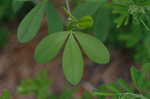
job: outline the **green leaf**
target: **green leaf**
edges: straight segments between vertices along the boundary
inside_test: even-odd
[[[84,16],[80,18],[78,23],[77,24],[77,28],[83,30],[83,29],[87,29],[92,27],[94,22],[92,17],[90,16]]]
[[[93,32],[96,33],[96,37],[102,41],[105,41],[111,29],[112,22],[111,19],[111,13],[110,9],[104,7],[100,7],[99,11],[98,9],[96,16],[95,14],[95,22]]]
[[[148,32],[146,33],[149,35],[146,36],[144,41],[144,45],[147,51],[148,56],[150,56],[150,45],[149,47],[150,43],[150,33]]]
[[[145,81],[148,76],[148,75],[150,72],[150,63],[146,63],[142,65],[142,71],[141,69],[140,74],[141,74],[138,80],[138,83],[141,90],[144,90],[149,89],[150,82],[149,81]]]
[[[6,88],[4,91],[3,89],[2,95],[4,96],[0,96],[0,99],[11,99],[11,94]]]
[[[48,99],[48,97],[49,95],[48,94],[45,94],[44,92],[40,91],[40,92],[38,92],[37,99]],[[44,93],[44,94],[43,93]]]
[[[102,42],[94,37],[87,34],[82,33],[78,32],[79,33],[75,33],[75,35],[77,38],[83,50],[88,57],[93,61],[100,64],[105,64],[109,62],[110,58],[109,52],[107,48],[106,48]]]
[[[142,72],[141,72],[143,79],[144,81],[144,79],[148,74],[150,71],[150,63],[146,63],[142,65]]]
[[[126,16],[124,15],[122,15],[118,17],[113,21],[117,24],[117,28],[120,28],[123,24],[126,18]]]
[[[132,66],[130,70],[131,74],[131,77],[133,82],[137,87],[138,85],[138,80],[140,76],[140,72],[138,72],[138,70],[134,67]]]
[[[121,79],[117,81],[117,82],[122,89],[123,87],[123,90],[129,92],[133,92],[133,89],[129,87],[131,86],[127,85],[129,84],[125,82],[125,81]]]
[[[73,12],[73,16],[77,17],[78,18],[85,16],[92,16],[98,9],[100,5],[100,2],[85,2],[87,3],[82,3],[77,6],[77,8],[75,8]]]
[[[38,75],[36,77],[24,80],[22,80],[21,84],[18,86],[17,93],[24,95],[31,94],[36,94],[38,98],[39,97],[48,97],[49,93],[48,95],[49,86],[51,83],[51,82],[48,78],[48,71],[46,70],[43,71],[38,73]],[[41,94],[44,93],[44,96]],[[45,98],[40,98],[43,99],[47,99]]]
[[[67,43],[64,50],[63,59],[63,70],[65,75],[67,79],[71,84],[75,85],[79,83],[82,77],[83,73],[83,57],[82,57],[80,49],[72,34],[71,34]]]
[[[58,53],[62,47],[65,42],[65,41],[67,38],[69,34],[69,32],[58,32],[60,33],[55,33],[48,36],[41,41],[38,45],[35,51],[35,58],[37,62],[41,63],[45,63],[51,60],[55,57],[56,57]]]
[[[44,1],[44,2],[39,3],[36,7],[31,10],[25,17],[20,24],[18,29],[18,33],[17,36],[19,41],[23,43],[25,43],[33,39],[36,35],[40,28],[41,20],[42,22],[42,17],[44,14],[45,7],[46,3],[45,0]]]
[[[74,91],[76,91],[71,88],[66,88],[68,89],[64,89],[63,92],[58,96],[60,97],[56,99],[72,99],[73,97]],[[53,99],[53,98],[52,97],[52,99]]]
[[[93,97],[90,91],[85,91],[83,94],[82,99],[93,99]]]
[[[116,83],[114,83],[106,85],[106,88],[114,93],[121,93],[121,89],[119,88],[117,88]]]
[[[7,30],[9,29],[4,26],[0,26],[0,48],[1,48],[6,44],[7,44],[8,39],[9,41],[9,37],[10,33],[9,32],[11,31]]]
[[[21,9],[24,3],[23,1],[13,0],[12,3],[12,8],[15,13]]]
[[[106,92],[94,92],[95,95],[108,96],[114,96],[115,94],[114,93]]]
[[[34,80],[30,79],[25,79],[27,80],[22,80],[21,84],[18,86],[17,93],[24,95],[32,93],[36,93],[37,89],[37,85],[36,85]],[[38,87],[39,87],[39,86],[38,85]]]
[[[59,14],[58,14],[56,9],[54,7],[51,1],[52,0],[49,0],[47,4],[47,11],[48,25],[48,33],[51,33],[63,31],[63,23],[61,19],[60,18]]]

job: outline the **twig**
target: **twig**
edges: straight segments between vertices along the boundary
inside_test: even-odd
[[[71,12],[70,5],[69,4],[69,0],[65,0],[66,8],[67,9],[70,14]]]

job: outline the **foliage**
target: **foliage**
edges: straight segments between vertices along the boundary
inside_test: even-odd
[[[23,2],[19,2],[18,0],[1,0],[0,3],[0,48],[1,48],[6,44],[9,39],[10,33],[12,33],[12,29],[11,31],[9,24],[11,24],[13,20],[13,23],[16,19],[16,17],[18,21],[18,15],[21,13],[23,14],[27,12],[25,10],[24,12],[20,12],[20,9],[23,8],[24,2],[23,4]],[[25,9],[27,9],[27,7],[24,7]],[[19,17],[21,17],[20,15]]]
[[[8,21],[14,18],[15,14],[15,11],[14,13],[12,9],[11,2],[13,0],[1,0],[0,3],[0,48],[1,48],[5,45],[8,40],[9,36],[10,33],[8,32],[10,32],[7,26],[8,25],[5,25],[7,21]]]
[[[96,37],[103,41],[107,39],[108,34],[114,26],[110,19],[111,19],[110,16],[114,16],[111,13],[111,8],[114,15],[115,14],[119,14],[119,16],[114,19],[117,24],[118,28],[122,26],[122,24],[127,25],[129,26],[125,29],[128,29],[127,33],[123,33],[117,34],[118,40],[126,43],[127,48],[133,48],[134,46],[134,52],[136,53],[133,57],[137,60],[143,53],[139,53],[139,49],[141,49],[141,46],[136,46],[141,42],[143,36],[142,32],[149,36],[147,32],[149,32],[147,20],[148,16],[148,8],[149,2],[145,1],[141,1],[135,0],[136,1],[128,0],[122,1],[114,0],[110,3],[106,3],[106,1],[86,1],[86,3],[81,3],[75,7],[72,13],[74,14],[71,14],[66,8],[65,10],[69,17],[69,19],[66,26],[67,26],[67,31],[61,33],[65,33],[64,34],[61,42],[61,39],[57,41],[53,40],[51,36],[49,36],[43,40],[42,41],[38,46],[35,53],[35,58],[38,62],[43,63],[47,62],[53,59],[58,55],[58,53],[69,37],[70,36],[65,37],[66,32],[70,33],[68,35],[72,34],[78,34],[75,32],[89,30],[87,31],[91,33],[94,32]],[[52,1],[44,0],[43,1],[39,3],[28,13],[19,26],[18,31],[18,38],[20,42],[25,43],[32,40],[37,34],[39,30],[42,18],[46,12],[46,15],[47,13],[49,34],[53,36],[55,36],[51,34],[63,31],[63,24],[61,19],[59,15],[55,9],[50,3]],[[93,61],[100,64],[104,63],[108,63],[109,59],[108,56],[109,58],[108,52],[104,53],[104,56],[97,53],[96,57],[94,54],[94,50],[96,52],[101,49],[101,50],[103,54],[103,48],[99,47],[97,47],[101,45],[100,44],[96,45],[97,44],[91,44],[91,48],[85,43],[90,40],[83,41],[84,39],[81,34],[80,36],[75,35],[86,55]],[[64,53],[64,55],[63,64],[64,73],[70,83],[75,84],[79,83],[80,79],[81,79],[83,70],[82,71],[83,65],[81,55],[79,53],[78,56],[73,55],[72,57],[73,59],[73,56],[78,64],[78,68],[80,72],[78,76],[74,76],[67,72],[71,70],[75,66],[73,66],[69,69],[67,69],[69,65],[70,65],[69,62],[66,62],[67,53],[69,53],[71,50],[65,48]],[[144,42],[144,46],[142,46],[147,48],[149,43],[149,39],[147,39],[142,42],[143,44]],[[124,29],[117,30],[117,28],[115,31],[127,32]],[[148,53],[150,52],[144,50],[144,54]],[[76,60],[78,58],[75,58],[76,57],[80,57],[81,60]],[[89,16],[96,16],[98,17],[93,18]],[[72,49],[79,49],[77,46]],[[79,52],[80,51],[74,50],[75,53]],[[55,19],[56,21],[55,22],[51,21],[51,20]],[[50,44],[53,46],[48,46],[48,44]],[[93,49],[96,48],[100,48],[96,50]],[[40,55],[44,52],[46,54]],[[141,26],[145,27],[144,30]],[[134,28],[139,27],[137,30]],[[58,45],[55,43],[60,42]],[[104,8],[104,11],[100,10]],[[128,25],[130,21],[131,25]],[[131,37],[135,35],[137,36],[135,37]],[[78,45],[75,42],[74,45]],[[68,44],[69,47],[72,44]],[[69,52],[65,51],[65,50],[69,50]],[[50,13],[54,13],[53,15]],[[102,20],[104,20],[103,24]],[[99,26],[101,26],[100,30]],[[74,32],[70,32],[70,30],[72,31]],[[58,37],[56,34],[56,38]],[[85,42],[83,44],[82,41]],[[106,51],[107,49],[104,48]],[[103,14],[103,16],[100,15]],[[134,9],[132,8],[135,7]],[[57,47],[52,47],[55,46]],[[51,52],[49,51],[52,50]]]
[[[106,85],[101,85],[99,89],[94,91],[95,92],[89,92],[85,91],[81,99],[93,99],[93,94],[97,95],[98,99],[104,99],[108,96],[111,96],[112,98],[113,99],[149,99],[150,97],[150,88],[149,90],[150,84],[149,74],[150,72],[150,63],[147,63],[143,65],[143,67],[139,70],[138,70],[134,67],[133,66],[130,70],[131,74],[131,80],[132,80],[130,84],[125,82],[124,80],[120,79],[117,81],[113,83]],[[45,99],[49,98],[56,99],[73,99],[73,94],[79,89],[73,88],[65,89],[63,92],[56,96],[51,92],[50,87],[50,80],[48,80],[48,74],[47,70],[43,70],[45,71],[40,72],[36,77],[28,79],[22,81],[17,90],[16,93],[23,94],[21,95],[35,94],[37,98],[38,99]],[[11,99],[11,96],[9,91],[4,89],[3,96],[0,96],[3,99]]]
[[[119,15],[115,20],[116,25],[117,23],[117,27],[120,27],[122,25],[127,25],[129,22],[130,18],[132,18],[132,22],[131,23],[141,24],[148,30],[149,30],[149,26],[148,28],[146,21],[150,20],[149,19],[149,16],[146,14],[149,12],[149,8],[150,2],[147,0],[126,0],[122,1],[118,0],[113,0],[110,6],[114,9],[111,11],[115,14],[119,14]]]
[[[135,63],[142,64],[150,61],[150,21],[149,23],[150,16],[150,0],[113,0],[109,1],[105,0],[72,0],[72,12],[68,9],[64,8],[65,13],[69,17],[64,21],[56,9],[51,0],[41,0],[39,3],[35,0],[31,1],[35,3],[35,7],[24,17],[18,28],[17,36],[19,41],[23,43],[26,43],[32,40],[37,35],[41,25],[43,17],[46,16],[48,25],[48,34],[37,46],[35,50],[35,60],[39,63],[46,63],[54,59],[59,53],[63,48],[63,56],[62,62],[64,74],[66,78],[71,84],[75,85],[79,83],[82,78],[83,74],[84,62],[84,55],[87,55],[92,62],[100,64],[105,64],[109,62],[110,58],[108,49],[104,46],[103,41],[110,47],[116,47],[124,49],[128,49],[129,55],[134,59]],[[149,72],[149,64],[145,64],[140,71],[133,67],[131,69],[131,76],[132,80],[131,85],[127,83],[123,80],[118,80],[117,82],[107,85],[101,86],[101,90],[93,93],[100,95],[100,99],[105,99],[106,96],[110,96],[114,99],[146,99],[150,98],[149,91],[150,84],[150,80],[146,77]],[[50,82],[47,78],[47,73],[45,72],[34,79],[24,80],[19,87],[18,92],[25,94],[36,94],[38,99],[45,99],[49,97],[53,99],[61,98],[64,99],[71,99],[73,94],[74,90],[70,89],[65,90],[60,96],[54,96],[49,90],[49,84]],[[26,0],[19,1],[15,0],[0,0],[0,20],[11,19],[23,6]],[[3,45],[4,40],[7,36],[6,29],[0,28],[0,32],[2,32],[0,39],[0,45]],[[87,99],[91,99],[91,95],[87,92],[83,98]],[[1,97],[9,96],[8,92],[4,90],[4,96]]]
[[[78,90],[80,89],[78,88],[64,88],[64,90],[58,95],[53,94],[53,93],[50,88],[52,83],[49,79],[48,81],[48,71],[46,70],[41,71],[43,72],[38,73],[35,77],[26,79],[21,82],[16,91],[15,94],[26,95],[30,95],[34,94],[36,97],[36,99],[73,99],[74,95],[74,93]],[[9,90],[4,90],[2,94],[2,96],[0,96],[0,99],[12,99],[11,96],[11,94]],[[86,91],[85,91],[82,96],[81,99],[91,99],[92,97],[91,93]]]
[[[109,55],[108,51],[105,47],[100,41],[89,35],[84,33],[69,31],[64,31],[66,32],[54,33],[48,36],[44,39],[41,42],[37,47],[35,53],[35,58],[38,62],[43,63],[47,62],[53,59],[57,55],[61,48],[64,44],[65,40],[67,43],[66,46],[64,50],[63,59],[63,67],[64,73],[69,82],[73,83],[71,84],[75,84],[79,83],[79,82],[82,77],[83,71],[83,60],[80,49],[75,38],[76,38],[87,56],[93,61],[97,63],[107,63],[109,60]],[[91,46],[90,47],[87,43],[88,40],[91,44]],[[68,40],[66,41],[66,40],[68,36]],[[97,52],[98,53],[93,53],[93,52]]]
[[[56,10],[53,5],[50,1],[48,1],[47,6],[47,11],[46,12],[48,20],[48,31],[49,35],[51,33],[62,31],[63,31],[63,23],[60,17],[60,16]]]
[[[24,19],[19,26],[18,31],[18,35],[17,35],[20,42],[24,43],[31,40],[32,38],[36,36],[36,34],[39,30],[40,24],[42,20],[42,18],[44,14],[44,10],[47,2],[44,2],[40,3],[29,13],[28,14]]]
[[[102,28],[107,30],[103,30],[105,34],[101,34],[103,35],[101,37],[99,36],[96,37],[103,39],[102,37],[104,35],[105,39],[104,39],[111,47],[115,47],[125,49],[127,49],[130,56],[132,56],[132,57],[136,63],[141,64],[147,62],[149,62],[150,58],[149,49],[150,39],[149,31],[150,33],[149,26],[150,28],[149,21],[150,13],[149,8],[149,4],[150,4],[148,0],[122,0],[124,1],[118,0],[111,0],[113,1],[105,4],[107,5],[103,7],[106,9],[111,9],[112,13],[113,14],[109,14],[109,15],[108,19],[106,19],[104,18],[107,18],[107,15],[103,16],[103,20],[105,23],[109,19],[108,25],[106,23],[106,25],[107,26],[111,26],[109,27],[104,27]],[[98,29],[100,32],[97,32],[100,36],[101,30],[99,29]],[[104,23],[102,25],[106,26],[105,25]],[[106,33],[106,38],[105,36]]]
[[[48,95],[49,97],[49,91],[48,93],[50,82],[50,80],[48,80],[48,71],[46,70],[44,71],[39,73],[35,78],[31,79],[23,80],[20,85],[19,87],[18,85],[18,88],[17,93],[24,94],[22,95],[31,94],[35,94],[37,97],[37,99],[47,99]]]
[[[20,24],[18,30],[18,40],[23,43],[26,43],[34,38],[39,30],[42,18],[46,11],[47,13],[48,11],[48,24],[49,32],[52,32],[39,43],[35,51],[35,58],[37,62],[42,63],[46,63],[51,60],[55,58],[58,54],[58,53],[64,44],[66,43],[63,56],[63,70],[65,75],[67,79],[71,84],[75,85],[79,83],[82,77],[83,73],[83,60],[81,52],[79,46],[80,45],[82,46],[81,47],[85,53],[90,59],[96,63],[104,64],[109,62],[109,53],[107,49],[102,43],[102,42],[93,37],[88,34],[79,32],[77,31],[87,29],[92,27],[93,23],[92,17],[88,16],[83,16],[80,18],[73,16],[69,10],[65,10],[69,17],[68,23],[67,26],[67,31],[63,31],[62,26],[63,26],[62,22],[57,13],[53,7],[48,0],[44,0],[40,2],[28,13]],[[55,23],[51,23],[51,21],[49,21],[54,19],[56,19]],[[50,11],[53,11],[54,13],[52,16]],[[89,42],[90,46],[86,43]],[[47,11],[45,10],[50,9]],[[79,45],[78,44],[79,41]]]
[[[126,83],[124,80],[119,80],[113,83],[106,85],[101,86],[99,90],[100,91],[95,91],[94,93],[101,96],[104,96],[104,99],[105,99],[106,96],[111,96],[112,98],[113,99],[138,99],[136,98],[141,99],[149,99],[150,97],[150,88],[149,90],[150,84],[149,74],[150,72],[150,63],[145,63],[147,64],[144,64],[142,68],[140,69],[142,70],[138,70],[134,67],[133,66],[130,70],[131,74],[131,80],[132,78],[131,84]]]
[[[0,99],[11,99],[11,95],[9,91],[6,89],[4,89],[2,93],[2,96],[0,96]]]
[[[8,28],[4,27],[6,26],[1,26],[0,29],[0,49],[2,47],[7,43],[9,35],[9,31]]]
[[[11,0],[1,0],[0,3],[0,20],[6,19],[7,18],[11,16],[13,16],[9,14],[12,12],[11,7]]]

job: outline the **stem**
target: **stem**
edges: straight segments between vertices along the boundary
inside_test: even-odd
[[[70,5],[69,4],[69,0],[65,0],[66,8],[69,13],[71,13]]]
[[[150,31],[150,29],[141,18],[140,20],[141,22],[147,30],[148,31]]]
[[[70,17],[72,22],[72,20],[77,22],[78,20],[70,13],[72,12],[68,12],[68,11],[65,7],[64,10],[69,17],[69,19]]]
[[[79,21],[72,15],[69,3],[69,0],[65,0],[66,8],[64,8],[65,13],[66,12],[70,19],[68,20],[73,21],[77,21],[75,22]]]

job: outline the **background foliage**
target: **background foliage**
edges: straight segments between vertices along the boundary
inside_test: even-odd
[[[93,59],[92,52],[89,46],[85,44],[84,36],[89,40],[94,38],[88,38],[87,34],[94,36],[101,41],[106,44],[107,47],[122,50],[126,50],[132,58],[136,64],[141,64],[149,62],[150,58],[150,21],[149,23],[150,15],[150,2],[147,0],[112,0],[112,2],[108,2],[107,0],[74,0],[71,5],[72,14],[66,12],[71,19],[66,22],[60,17],[58,12],[52,4],[50,0],[48,4],[44,2],[41,4],[37,4],[37,1],[29,2],[19,2],[15,0],[1,0],[0,3],[0,47],[4,46],[8,39],[10,31],[7,25],[10,21],[15,20],[19,20],[23,18],[28,11],[30,16],[25,17],[24,21],[20,25],[18,31],[19,32],[18,37],[21,42],[25,43],[35,37],[38,31],[41,24],[42,18],[46,14],[48,21],[48,33],[51,34],[54,32],[57,32],[71,29],[76,31],[80,31],[86,33],[83,37],[77,34],[70,34],[69,39],[66,49],[64,60],[64,67],[65,74],[73,84],[77,84],[81,78],[82,72],[83,68],[79,69],[82,70],[76,74],[75,75],[73,80],[70,80],[68,66],[71,65],[67,62],[70,58],[67,53],[72,51],[67,48],[71,48],[72,44],[75,45],[76,50],[73,50],[72,53],[78,53],[77,58],[81,54],[77,44],[76,44],[75,40],[78,39],[79,42],[84,51],[91,59],[93,61],[97,63],[104,63],[100,60],[96,60],[102,58],[98,56],[95,59],[96,53]],[[141,73],[135,67],[131,68],[131,72],[132,82],[135,86],[130,89],[127,83],[120,79],[117,83],[121,84],[121,86],[117,85],[116,89],[116,83],[104,86],[101,86],[105,89],[112,89],[110,90],[106,90],[107,92],[112,91],[116,93],[122,93],[119,89],[120,87],[124,87],[125,90],[123,92],[122,97],[126,97],[126,98],[115,97],[114,99],[127,99],[126,95],[141,97],[140,95],[147,97],[149,97],[147,89],[147,85],[149,89],[149,79],[144,78],[149,71],[147,71],[149,67],[145,67],[144,65]],[[19,92],[26,94],[31,93],[36,94],[38,99],[43,99],[48,97],[52,97],[58,99],[58,97],[64,99],[71,99],[71,96],[75,89],[68,89],[63,92],[61,96],[53,96],[52,92],[47,92],[50,81],[46,77],[46,72],[40,75],[34,79],[24,80],[20,86]],[[37,54],[41,53],[41,49],[37,47],[37,53],[35,51],[35,57],[38,56],[37,60],[41,61],[45,59],[42,57],[40,60],[41,56]],[[10,99],[9,91],[5,90],[2,99]],[[83,99],[91,99],[91,93],[85,91],[85,97],[83,94]],[[79,62],[79,66],[82,67],[83,63],[80,58],[77,62],[73,60],[69,60],[76,63]],[[98,92],[97,94],[108,96],[112,96],[112,93],[102,93]],[[93,47],[95,52],[99,52],[97,50],[98,47],[96,45],[91,47]],[[55,50],[51,53],[56,55],[60,49]],[[93,46],[92,39],[89,43]],[[146,79],[148,83],[142,82]],[[108,61],[110,59],[104,59],[104,61]],[[40,85],[43,89],[38,89]],[[103,57],[110,56],[108,55],[104,55]],[[137,79],[140,75],[141,79]],[[45,91],[45,95],[41,94]],[[143,97],[140,99],[148,99]],[[71,54],[75,57],[77,55]],[[31,21],[34,24],[30,24]],[[77,38],[74,40],[74,36]],[[78,79],[75,82],[74,79]],[[104,98],[100,96],[100,99]],[[33,9],[31,12],[31,7]],[[50,49],[54,48],[52,46]],[[27,86],[30,84],[32,86]],[[146,88],[142,90],[141,88]],[[38,13],[35,12],[38,10]],[[144,84],[146,87],[143,87]],[[25,36],[21,36],[25,34]],[[95,45],[96,39],[94,43]]]

